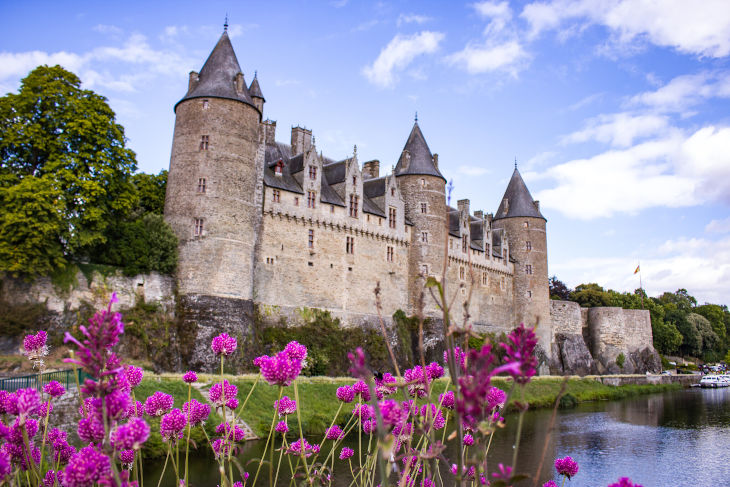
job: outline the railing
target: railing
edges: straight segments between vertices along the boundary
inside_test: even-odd
[[[70,369],[20,376],[0,378],[0,390],[13,392],[19,389],[30,388],[40,389],[41,386],[55,380],[62,384],[67,390],[76,386],[76,379],[74,376],[74,370]],[[79,383],[82,383],[89,375],[79,370],[78,375]]]

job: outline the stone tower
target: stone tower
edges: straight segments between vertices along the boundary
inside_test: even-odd
[[[263,172],[262,132],[260,128],[263,100],[258,82],[254,81],[257,91],[255,100],[250,94],[229,38],[225,30],[199,73],[191,72],[187,94],[174,106],[176,116],[165,204],[165,218],[179,238],[178,289],[187,316],[202,322],[195,341],[207,340],[206,336],[222,329],[236,330],[239,324],[214,316],[204,317],[213,310],[230,309],[230,315],[244,315],[252,308],[254,251],[261,215],[260,209]],[[206,321],[211,328],[205,332]]]
[[[532,198],[519,172],[516,167],[493,221],[493,228],[503,228],[509,240],[511,256],[515,259],[514,284],[513,296],[514,294],[515,325],[523,322],[528,326],[540,325],[536,331],[542,349],[549,353],[552,336],[551,329],[547,259],[546,220],[539,210],[539,203]]]
[[[423,290],[424,278],[430,275],[440,277],[443,271],[445,247],[447,240],[445,188],[446,181],[438,168],[438,156],[432,154],[416,120],[408,138],[394,171],[400,191],[404,198],[406,217],[414,224],[411,228],[411,245],[408,269],[408,307],[411,312],[415,312],[419,296]],[[438,309],[430,296],[424,300],[426,314],[438,315]]]

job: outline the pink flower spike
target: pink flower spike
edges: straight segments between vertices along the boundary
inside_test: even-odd
[[[213,338],[211,345],[213,352],[217,355],[223,355],[228,356],[232,354],[237,348],[237,342],[236,338],[230,336],[226,333],[223,333]]]
[[[555,465],[556,471],[560,474],[565,476],[569,479],[573,477],[578,473],[579,467],[577,463],[569,455],[563,458],[559,458],[555,460]]]
[[[198,379],[197,375],[194,371],[190,370],[184,374],[182,380],[186,383],[191,384],[197,381]]]

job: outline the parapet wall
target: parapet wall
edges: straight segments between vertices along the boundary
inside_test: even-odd
[[[604,356],[609,355],[616,356],[621,353],[634,352],[648,347],[653,349],[653,340],[649,310],[633,310],[614,307],[595,307],[588,309],[588,322],[591,340],[591,350],[594,356]]]
[[[553,330],[554,335],[558,333],[571,334],[582,334],[583,321],[581,315],[581,309],[578,303],[569,301],[550,300],[550,313]]]

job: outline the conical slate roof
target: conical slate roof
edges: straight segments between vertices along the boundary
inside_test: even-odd
[[[415,122],[411,132],[404,147],[404,151],[408,151],[410,155],[410,160],[406,168],[405,157],[405,152],[402,152],[395,169],[395,176],[412,175],[427,175],[439,177],[446,181],[444,177],[436,167],[433,162],[433,156],[423,135],[417,122]]]
[[[249,93],[252,98],[255,97],[262,98],[265,102],[265,99],[262,93],[259,83],[257,79],[256,73],[249,88]]]
[[[534,201],[521,176],[517,168],[515,169],[496,214],[495,213],[494,220],[515,217],[529,217],[546,219],[535,206]],[[505,199],[508,203],[505,210]]]
[[[237,92],[235,84],[235,77],[241,70],[227,32],[225,30],[206,61],[199,74],[199,80],[196,86],[190,91],[178,103],[188,99],[206,97],[231,99],[243,102],[255,107],[244,80],[242,93]]]

